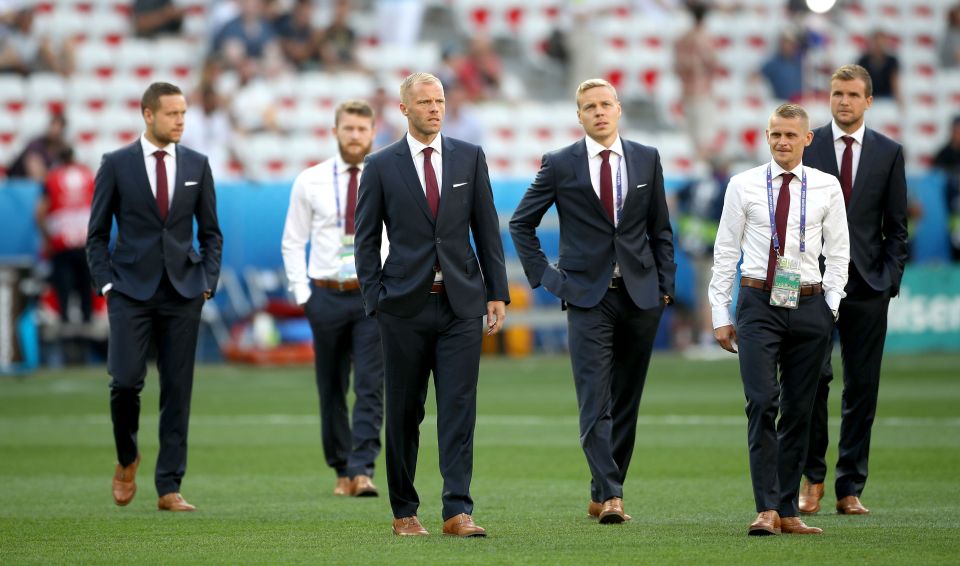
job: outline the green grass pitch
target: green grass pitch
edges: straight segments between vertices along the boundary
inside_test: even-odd
[[[419,517],[432,536],[410,540],[392,536],[384,473],[374,477],[383,494],[377,499],[344,499],[331,496],[334,474],[323,464],[316,395],[311,368],[199,367],[195,381],[188,469],[182,492],[200,511],[190,514],[158,513],[152,479],[157,447],[157,381],[152,368],[145,389],[140,433],[143,456],[137,497],[128,508],[114,507],[109,492],[114,456],[109,423],[107,377],[103,368],[42,372],[29,378],[0,378],[0,564],[547,564],[928,564],[960,562],[960,355],[887,357],[873,437],[870,481],[862,499],[873,513],[863,518],[832,514],[832,490],[828,484],[825,510],[806,521],[825,530],[824,536],[746,537],[746,527],[755,516],[749,479],[743,399],[736,361],[692,362],[673,354],[655,353],[643,400],[635,456],[625,488],[625,509],[634,519],[623,525],[601,526],[585,517],[590,478],[578,441],[575,395],[566,357],[484,358],[481,367],[473,488],[476,521],[491,533],[487,539],[457,540],[441,536],[440,489],[432,400],[422,430],[417,485],[422,501]],[[831,403],[831,436],[836,440],[840,388],[835,385]]]

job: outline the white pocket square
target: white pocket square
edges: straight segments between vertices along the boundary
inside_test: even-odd
[[[636,188],[639,189],[644,187],[648,185],[646,184],[638,184]]]
[[[460,182],[462,183],[456,183],[451,186],[454,188],[455,188],[466,185],[468,183],[464,182]]]
[[[186,187],[189,187],[197,185],[199,183],[196,181],[186,181],[185,184]]]

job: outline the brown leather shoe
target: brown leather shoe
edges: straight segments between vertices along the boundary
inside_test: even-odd
[[[603,503],[598,519],[599,523],[604,524],[616,524],[623,523],[626,519],[623,507],[622,499],[618,497],[613,497]]]
[[[603,507],[603,503],[596,502],[591,500],[588,506],[588,517],[594,519],[598,519]],[[628,521],[632,520],[632,516],[624,513],[624,520]]]
[[[195,511],[196,507],[186,502],[179,492],[173,492],[161,496],[158,500],[158,509],[164,511]]]
[[[836,505],[836,507],[838,514],[857,515],[862,515],[869,514],[869,510],[862,505],[858,497],[852,495],[839,499]]]
[[[785,534],[822,534],[822,529],[815,527],[809,527],[798,517],[782,517],[780,521],[781,532]]]
[[[347,477],[338,477],[335,487],[333,491],[333,495],[338,496],[350,496],[352,493],[352,487],[351,480]]]
[[[356,497],[378,497],[378,492],[377,488],[373,483],[370,477],[366,475],[357,475],[351,482],[351,494]]]
[[[769,510],[759,513],[755,521],[748,527],[748,536],[756,536],[779,535],[781,532],[781,520],[777,511]]]
[[[461,537],[486,537],[485,529],[475,524],[471,516],[465,513],[461,513],[446,520],[443,524],[443,534]]]
[[[801,514],[815,514],[821,509],[820,501],[824,495],[824,483],[812,483],[804,477],[799,494],[799,504],[798,509]]]
[[[140,461],[140,455],[138,454],[134,462],[124,468],[118,462],[115,467],[115,473],[112,480],[112,494],[115,504],[119,506],[126,506],[131,502],[135,495],[137,487],[135,481],[136,474]]]
[[[421,525],[416,516],[409,516],[411,517],[397,518],[394,519],[392,529],[394,534],[398,536],[424,536],[429,534],[427,530]]]

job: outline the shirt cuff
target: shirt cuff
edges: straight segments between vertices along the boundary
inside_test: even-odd
[[[713,328],[715,329],[732,324],[728,305],[723,307],[713,307],[712,312]]]
[[[102,287],[101,291],[101,295],[106,295],[113,287],[112,283],[108,283]]]
[[[835,313],[837,313],[842,296],[837,291],[830,290],[825,293],[825,299],[827,304],[831,310]]]
[[[299,305],[303,305],[309,300],[311,293],[310,283],[305,283],[303,284],[298,284],[294,286],[293,291],[296,302]]]

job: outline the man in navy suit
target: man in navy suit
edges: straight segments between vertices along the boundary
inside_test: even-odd
[[[617,127],[622,110],[613,85],[599,78],[582,82],[576,93],[578,117],[587,135],[583,140],[543,156],[541,168],[510,220],[510,231],[527,278],[534,288],[542,286],[562,300],[568,316],[569,347],[579,408],[581,442],[592,476],[588,514],[603,523],[620,523],[631,518],[623,512],[623,488],[634,445],[639,405],[658,325],[665,305],[672,302],[676,264],[658,150],[620,138]],[[560,220],[560,257],[557,265],[549,264],[535,232],[544,214],[555,204]]]
[[[104,156],[96,177],[86,248],[91,275],[107,301],[110,324],[108,370],[112,378],[110,404],[118,460],[113,481],[113,495],[116,505],[128,505],[136,493],[135,476],[140,459],[137,443],[141,391],[144,386],[150,343],[156,344],[160,385],[160,446],[155,476],[159,510],[190,511],[195,509],[180,496],[180,485],[186,469],[188,421],[200,316],[203,303],[215,293],[220,270],[222,236],[218,225],[213,177],[206,157],[178,144],[183,131],[186,100],[179,88],[169,83],[153,83],[145,92],[140,103],[146,130],[136,142]],[[112,254],[108,248],[114,217],[117,225],[116,242]],[[198,251],[194,249],[194,218],[197,224]]]
[[[869,512],[859,500],[867,479],[870,436],[876,410],[882,357],[887,327],[887,315],[890,298],[898,294],[907,254],[907,204],[903,149],[900,144],[864,126],[864,114],[872,103],[872,80],[867,70],[858,65],[846,65],[835,71],[831,81],[831,101],[832,123],[815,130],[813,140],[805,155],[807,165],[837,176],[843,190],[847,209],[851,254],[846,296],[841,302],[836,326],[839,333],[843,366],[843,384],[840,433],[835,483],[837,513],[842,514],[865,514]],[[816,513],[820,508],[826,474],[827,430],[827,399],[833,374],[829,351],[820,380],[812,418],[809,445],[799,500],[799,510],[803,513]]]
[[[419,437],[430,371],[435,378],[440,469],[443,477],[443,533],[458,536],[484,536],[486,532],[472,521],[473,502],[469,490],[473,465],[473,442],[483,314],[487,315],[487,335],[495,334],[502,326],[509,297],[499,225],[484,155],[480,147],[440,135],[445,108],[443,87],[437,78],[424,72],[408,76],[400,87],[400,110],[408,119],[408,135],[368,157],[361,179],[356,212],[355,264],[367,315],[377,314],[383,348],[386,398],[386,468],[395,535],[406,536],[428,535],[416,516],[420,501],[414,486]],[[381,239],[384,225],[390,242],[388,255],[381,265]]]

